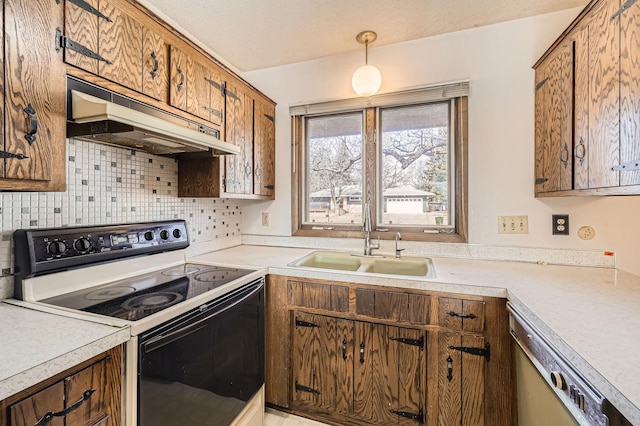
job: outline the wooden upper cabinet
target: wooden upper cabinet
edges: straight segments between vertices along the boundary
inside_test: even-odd
[[[231,194],[253,194],[254,190],[254,145],[253,132],[254,122],[253,99],[243,88],[232,82],[228,82],[226,89],[225,141],[240,147],[241,151],[238,155],[225,156],[225,192]]]
[[[640,54],[640,39],[637,35],[640,31],[640,4],[636,3],[620,14],[621,41],[620,66],[620,165],[633,165],[633,167],[627,167],[620,172],[620,185],[640,185],[640,168],[635,167],[640,162],[640,77],[638,73],[638,62]]]
[[[169,86],[169,101],[170,105],[185,111],[187,110],[187,68],[188,64],[187,59],[187,55],[180,49],[173,45],[170,45],[170,63]]]
[[[572,25],[536,65],[536,195],[607,195],[640,194],[640,146],[637,142],[640,132],[640,81],[637,77],[637,58],[640,53],[640,45],[637,34],[640,29],[640,2],[623,7],[621,0],[603,0],[591,3]],[[573,173],[564,175],[565,170],[548,166],[554,163],[554,157],[566,159],[564,146],[567,132],[571,132],[571,143],[567,144],[572,153],[567,169],[573,164]],[[553,140],[559,129],[562,141],[560,148]],[[565,83],[562,76],[569,76],[570,85]],[[549,85],[555,78],[561,83]]]
[[[536,90],[535,97],[536,131],[535,135],[536,147],[536,161],[535,165],[536,173],[536,192],[546,192],[572,189],[572,153],[573,149],[572,136],[573,51],[573,46],[569,43],[565,43],[536,70]]]
[[[254,194],[265,196],[272,199],[275,198],[275,106],[262,100],[255,100],[254,122]]]
[[[157,33],[147,28],[143,28],[142,61],[142,92],[148,96],[167,103],[168,83],[169,74],[168,63],[168,49],[162,37]]]
[[[99,54],[109,62],[99,61],[99,75],[107,79],[139,92],[142,92],[142,38],[143,32],[142,25],[131,16],[111,2],[100,0],[100,12],[111,19],[111,21],[102,20],[99,25]]]
[[[56,50],[56,32],[63,24],[64,8],[54,0],[40,1],[35,3],[16,0],[6,0],[4,4],[4,126],[3,156],[8,158],[1,159],[0,189],[17,190],[64,191],[66,176],[65,103],[66,95],[64,81],[66,71],[62,58],[62,53]]]
[[[98,0],[85,0],[86,4],[98,13],[93,13],[69,1],[65,1],[65,6],[64,35],[77,44],[96,54],[99,54],[99,23],[101,19],[106,22],[106,17],[100,17],[99,12],[99,4]],[[98,59],[80,53],[75,50],[67,48],[64,52],[64,59],[67,63],[94,74],[98,74]]]

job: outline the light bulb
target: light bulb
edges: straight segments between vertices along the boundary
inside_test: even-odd
[[[364,97],[373,95],[380,89],[381,83],[381,73],[376,67],[369,65],[364,65],[355,71],[352,78],[352,87],[357,94]]]

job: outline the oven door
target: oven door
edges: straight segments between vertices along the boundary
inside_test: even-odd
[[[177,425],[229,425],[264,383],[264,278],[237,289],[140,336],[139,344],[138,395],[138,425],[144,426]]]

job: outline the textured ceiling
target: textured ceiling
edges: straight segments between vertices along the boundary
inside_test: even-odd
[[[181,0],[138,0],[144,5],[177,24],[239,71],[246,71],[282,65],[363,49],[355,40],[356,34],[366,29],[378,32],[378,38],[373,47],[426,37],[586,5],[589,0]]]

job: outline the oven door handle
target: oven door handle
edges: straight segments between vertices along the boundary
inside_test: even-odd
[[[207,326],[200,324],[228,310],[233,308],[251,297],[257,293],[263,288],[264,284],[261,282],[251,291],[232,303],[219,309],[212,308],[213,312],[209,315],[195,322],[184,327],[166,334],[162,334],[151,339],[142,345],[144,352],[149,353],[178,339],[184,337],[201,329]]]
[[[206,327],[206,325],[200,325],[199,327],[195,327],[199,324],[195,324],[179,330],[178,330],[166,335],[162,335],[144,344],[143,346],[145,353],[149,353],[164,346],[184,337],[188,335],[196,332]]]

